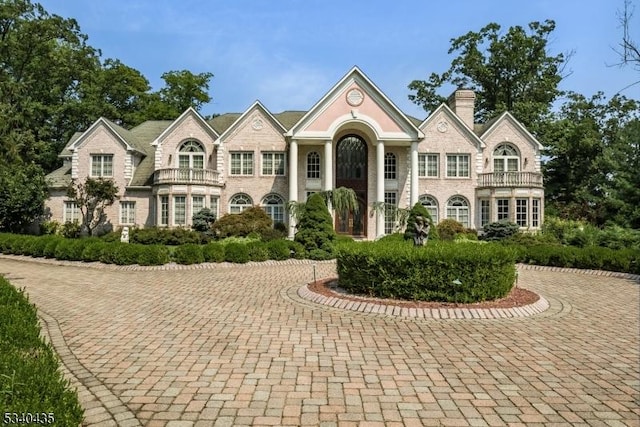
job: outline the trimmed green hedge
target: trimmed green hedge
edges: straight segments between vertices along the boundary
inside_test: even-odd
[[[386,242],[365,242],[348,245],[342,245],[338,248],[337,265],[340,286],[353,293],[388,298],[468,303],[499,298],[505,296],[511,289],[515,281],[515,252],[499,245],[482,245],[475,243],[430,242],[426,247],[415,248],[408,243]]]
[[[0,276],[0,310],[2,317],[0,324],[0,392],[0,407],[4,413],[22,412],[53,414],[55,422],[51,425],[79,426],[83,419],[83,410],[79,403],[77,393],[71,389],[69,382],[64,379],[59,369],[59,362],[52,348],[40,338],[40,330],[35,307],[31,305],[23,291],[19,291]]]

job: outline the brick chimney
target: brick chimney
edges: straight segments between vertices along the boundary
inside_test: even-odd
[[[473,131],[474,126],[474,110],[475,94],[473,90],[467,89],[457,89],[448,99],[448,105],[457,116]]]

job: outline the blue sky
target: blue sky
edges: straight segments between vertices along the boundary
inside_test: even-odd
[[[438,2],[423,0],[367,1],[343,0],[108,0],[45,0],[40,2],[48,12],[76,19],[92,46],[102,50],[103,58],[116,58],[141,72],[156,90],[163,86],[161,75],[165,71],[187,69],[195,73],[211,72],[210,94],[214,100],[200,111],[204,114],[245,111],[257,98],[274,113],[286,110],[307,110],[318,100],[354,65],[358,65],[395,104],[407,114],[422,118],[426,113],[409,101],[407,85],[414,79],[426,79],[431,72],[444,72],[454,57],[447,54],[451,39],[481,28],[492,21],[500,24],[504,30],[513,25],[526,26],[529,22],[553,19],[558,24],[550,40],[550,51],[554,54],[575,51],[566,71],[571,73],[561,84],[562,89],[575,91],[590,96],[602,90],[608,98],[621,90],[627,97],[640,99],[640,84],[625,88],[640,79],[640,73],[630,68],[612,66],[620,61],[613,49],[618,47],[622,36],[618,15],[624,0],[453,0]],[[636,8],[631,37],[640,43],[640,2],[632,0]],[[441,94],[447,96],[452,88],[445,88]]]

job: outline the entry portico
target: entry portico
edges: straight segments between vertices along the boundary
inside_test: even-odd
[[[414,123],[395,106],[358,68],[354,67],[285,134],[289,142],[289,166],[290,170],[289,199],[296,202],[306,200],[307,195],[320,190],[328,191],[341,186],[353,189],[356,193],[361,209],[359,213],[352,212],[336,219],[336,232],[369,238],[385,235],[385,215],[379,211],[374,213],[372,205],[382,203],[392,203],[396,205],[412,205],[418,201],[418,174],[411,172],[418,169],[418,142],[425,137]],[[308,163],[317,161],[323,166],[313,169]],[[290,235],[293,235],[295,224],[290,217]],[[409,200],[404,196],[408,185]],[[395,194],[392,202],[386,195]],[[367,221],[375,214],[375,222]],[[409,167],[398,167],[404,163]]]

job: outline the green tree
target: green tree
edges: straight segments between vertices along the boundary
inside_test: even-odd
[[[105,212],[105,208],[112,205],[118,197],[118,188],[112,180],[100,178],[95,179],[87,177],[84,183],[78,182],[72,182],[67,189],[67,196],[70,200],[75,202],[78,206],[82,216],[81,235],[93,235],[98,226],[105,225],[107,218]]]
[[[0,231],[16,232],[23,232],[25,228],[41,217],[44,211],[44,203],[48,196],[47,187],[42,169],[34,164],[25,165],[18,163],[2,164],[0,161]]]
[[[543,166],[545,178],[545,199],[551,212],[556,212],[561,218],[587,221],[595,225],[602,225],[610,219],[626,224],[628,218],[621,217],[621,212],[635,212],[639,180],[636,172],[639,164],[637,122],[640,116],[639,102],[618,95],[607,101],[601,92],[589,98],[579,94],[571,93],[554,120],[550,122],[546,134],[547,155],[549,159]]]
[[[333,250],[332,244],[336,236],[332,223],[332,219],[322,195],[315,193],[309,197],[297,226],[298,230],[295,236],[294,240],[304,246],[306,251],[313,257],[312,251],[317,254],[317,258],[327,258],[332,254]]]
[[[543,119],[548,115],[552,104],[560,94],[558,85],[562,78],[561,73],[570,55],[559,54],[554,56],[548,52],[548,38],[555,28],[555,22],[547,19],[544,23],[532,22],[528,24],[529,32],[520,26],[510,27],[505,35],[500,33],[502,27],[495,23],[490,23],[478,32],[469,32],[463,36],[451,40],[451,46],[448,53],[458,55],[452,62],[450,68],[442,74],[432,73],[427,80],[413,80],[408,87],[414,92],[408,98],[428,111],[432,111],[447,99],[435,93],[446,83],[476,91],[476,120],[486,121],[508,110],[532,132],[537,133]]]
[[[157,92],[149,94],[146,100],[144,108],[144,114],[147,119],[174,119],[191,106],[197,111],[205,104],[211,101],[211,97],[208,93],[209,87],[209,82],[214,74],[207,72],[195,74],[187,70],[180,71],[170,71],[163,74],[162,78],[165,82],[165,86]]]
[[[77,123],[73,110],[66,108],[67,102],[77,97],[78,82],[82,81],[87,72],[92,72],[98,63],[98,52],[86,43],[87,37],[81,33],[76,21],[47,13],[41,5],[25,0],[0,1],[0,156],[9,161],[25,160],[28,164],[33,161],[43,166],[44,170],[50,170],[56,165],[58,152],[74,131]]]

